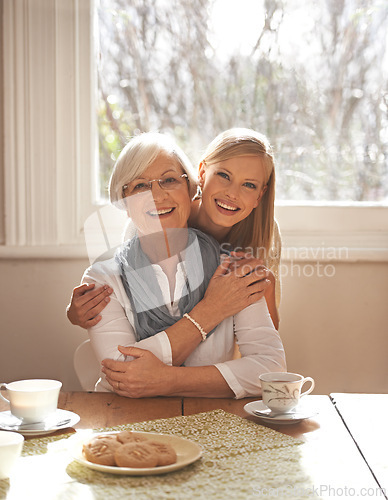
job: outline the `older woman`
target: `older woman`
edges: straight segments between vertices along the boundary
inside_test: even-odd
[[[96,284],[106,284],[113,289],[111,300],[103,312],[101,321],[88,330],[93,348],[97,357],[103,364],[103,376],[98,385],[97,390],[112,390],[124,396],[139,397],[162,395],[183,395],[217,397],[243,397],[261,394],[257,376],[264,372],[285,370],[285,357],[282,343],[269,315],[265,300],[261,299],[263,274],[251,263],[236,272],[228,272],[231,261],[227,258],[219,267],[219,247],[216,241],[197,230],[187,228],[187,221],[190,213],[191,193],[195,185],[191,167],[183,152],[162,134],[142,134],[129,142],[122,152],[115,166],[110,183],[110,195],[112,201],[123,205],[137,228],[136,236],[121,246],[114,259],[93,264],[85,273],[83,281]],[[235,338],[239,346],[242,358],[232,360]]]

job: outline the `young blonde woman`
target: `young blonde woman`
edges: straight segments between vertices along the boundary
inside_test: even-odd
[[[260,265],[256,271],[255,258],[234,272],[229,272],[231,261],[228,257],[220,266],[220,245],[211,237],[187,225],[191,209],[192,177],[189,164],[183,152],[173,143],[160,134],[143,134],[129,142],[120,155],[113,172],[110,184],[110,199],[124,208],[136,227],[136,235],[119,246],[114,258],[95,263],[85,272],[83,280],[97,285],[108,283],[113,292],[100,322],[87,330],[97,359],[103,364],[101,379],[96,390],[112,390],[123,396],[132,397],[163,396],[243,397],[259,395],[261,390],[257,379],[262,372],[286,370],[285,357],[281,340],[272,323],[262,292],[261,279],[263,275]],[[240,345],[241,359],[233,359],[234,340]],[[255,173],[254,182],[260,185],[260,177]]]
[[[275,178],[274,158],[270,144],[265,136],[251,129],[235,128],[221,133],[208,146],[199,163],[198,192],[192,203],[189,225],[213,236],[220,244],[222,250],[233,250],[247,254],[239,264],[244,265],[248,256],[261,258],[267,267],[262,282],[262,293],[265,297],[272,320],[277,329],[279,324],[278,308],[280,300],[280,292],[279,268],[281,249],[281,241],[278,226],[274,218]],[[96,325],[101,319],[101,312],[109,302],[112,289],[106,284],[99,288],[92,284],[84,284],[75,288],[67,312],[68,318],[73,324],[86,328]]]

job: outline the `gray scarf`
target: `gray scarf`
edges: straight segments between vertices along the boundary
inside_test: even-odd
[[[211,278],[220,262],[220,247],[214,239],[198,230],[189,228],[188,233],[187,245],[184,251],[180,253],[179,259],[185,271],[185,283],[178,304],[180,313],[178,317],[171,315],[166,305],[156,277],[155,272],[149,259],[142,249],[140,242],[137,236],[126,242],[118,249],[115,255],[115,259],[119,266],[122,282],[132,307],[136,337],[137,341],[150,337],[172,325],[180,319],[185,313],[189,313],[193,308],[203,297]]]

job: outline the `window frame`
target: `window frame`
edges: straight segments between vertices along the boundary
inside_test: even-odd
[[[0,110],[4,127],[2,164],[0,174],[0,188],[4,193],[0,216],[0,258],[73,258],[88,257],[83,233],[84,221],[100,207],[93,204],[93,189],[98,158],[94,92],[89,91],[95,87],[95,50],[93,45],[94,15],[94,0],[70,0],[59,2],[55,0],[13,1],[0,0],[3,30],[2,49],[3,58],[1,71],[3,91],[3,100]],[[311,203],[277,202],[276,214],[282,233],[284,260],[388,261],[388,203]]]

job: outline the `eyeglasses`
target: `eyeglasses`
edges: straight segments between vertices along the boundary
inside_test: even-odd
[[[186,179],[188,185],[188,174],[177,175],[179,174],[169,174],[165,177],[160,179],[154,179],[149,181],[145,181],[135,180],[130,183],[123,186],[122,191],[123,197],[127,196],[131,196],[137,194],[146,192],[152,190],[152,182],[158,182],[160,188],[167,191],[180,189],[185,183],[184,179]]]

